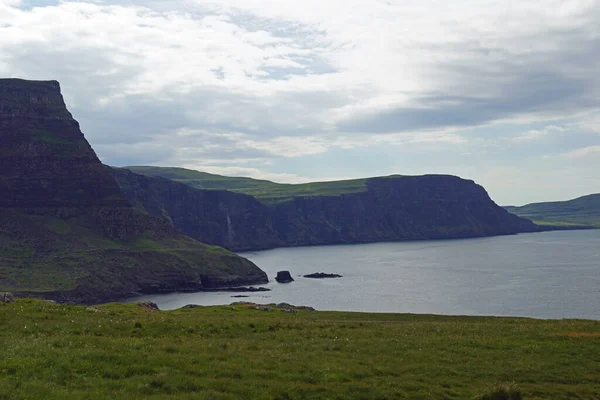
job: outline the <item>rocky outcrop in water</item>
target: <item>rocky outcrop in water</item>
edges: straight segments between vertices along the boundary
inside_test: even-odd
[[[344,276],[338,274],[324,273],[320,272],[322,273],[315,273],[304,275],[303,276],[304,278],[319,279],[341,278]]]
[[[289,283],[294,281],[289,271],[278,271],[276,276],[275,279],[278,283]]]

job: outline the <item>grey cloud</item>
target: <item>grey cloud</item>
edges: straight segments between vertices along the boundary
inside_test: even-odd
[[[440,85],[451,87],[446,91],[441,90],[414,98],[414,106],[402,107],[351,117],[339,123],[338,128],[343,131],[354,132],[385,133],[449,127],[467,127],[515,117],[536,114],[540,115],[569,116],[582,111],[600,108],[600,80],[597,73],[600,57],[600,37],[590,37],[585,29],[577,30],[571,29],[548,33],[544,40],[553,44],[555,48],[550,51],[521,55],[510,54],[496,48],[486,49],[468,42],[460,46],[454,46],[454,51],[468,54],[462,60],[442,63],[434,68],[441,76]],[[492,59],[486,57],[493,53]]]
[[[587,108],[594,108],[600,106],[590,98],[586,81],[565,79],[560,75],[546,71],[524,73],[514,84],[504,88],[503,93],[491,98],[468,96],[452,96],[441,93],[434,93],[416,98],[421,107],[407,107],[383,111],[368,116],[344,121],[338,125],[339,130],[351,132],[386,133],[452,127],[467,127],[488,123],[494,121],[533,113],[570,112],[577,112]]]

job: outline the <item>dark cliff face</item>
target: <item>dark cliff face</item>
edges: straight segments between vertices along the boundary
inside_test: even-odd
[[[67,301],[88,303],[108,301],[145,292],[162,292],[178,290],[196,290],[217,286],[244,285],[267,282],[266,274],[249,261],[220,248],[210,247],[180,233],[171,222],[159,215],[144,214],[133,208],[116,183],[112,170],[102,164],[83,135],[78,124],[67,110],[57,82],[36,82],[0,78],[0,291],[11,291]]]
[[[0,207],[17,207],[23,209],[49,209],[66,208],[77,209],[93,207],[130,207],[107,168],[103,166],[80,130],[79,125],[67,110],[57,81],[35,82],[12,79],[0,80],[0,177]]]
[[[537,227],[532,222],[510,214],[493,202],[483,188],[473,182],[456,177],[435,175],[415,177],[374,178],[367,181],[367,191],[336,196],[297,197],[290,201],[271,207],[265,205],[250,196],[230,192],[194,189],[184,184],[160,178],[137,175],[125,170],[116,170],[117,181],[128,198],[151,214],[168,216],[177,228],[200,241],[242,251],[291,246],[407,240],[476,237],[536,231]]]
[[[376,178],[368,180],[366,192],[349,194],[336,197],[295,198],[292,202],[277,205],[274,209],[276,217],[275,226],[283,241],[289,245],[299,245],[329,243],[344,243],[472,237],[511,234],[537,230],[533,223],[510,214],[495,204],[482,187],[472,182],[455,177],[430,175],[426,176],[394,178]]]
[[[126,197],[149,214],[166,217],[179,229],[186,234],[208,244],[223,246],[229,249],[242,250],[265,249],[284,245],[273,227],[273,211],[251,196],[218,190],[200,190],[166,179],[135,174],[125,169],[115,169],[114,173],[117,181]]]

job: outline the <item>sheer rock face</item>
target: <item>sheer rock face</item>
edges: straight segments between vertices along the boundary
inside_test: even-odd
[[[94,207],[109,207],[128,208],[129,204],[122,194],[109,169],[102,164],[80,130],[79,124],[72,117],[65,105],[58,82],[54,81],[42,82],[25,81],[16,79],[0,79],[0,177],[0,208],[18,208],[41,214],[73,213],[78,210]]]
[[[471,181],[452,176],[435,175],[395,178],[375,178],[367,180],[367,191],[334,196],[295,197],[290,201],[268,207],[249,195],[217,190],[200,190],[168,179],[138,175],[123,169],[116,169],[115,175],[126,196],[139,207],[151,214],[166,216],[184,233],[203,242],[239,251],[264,249],[276,247],[407,240],[465,238],[530,232],[539,230],[531,221],[512,215],[491,200],[484,188]]]
[[[217,245],[236,251],[263,249],[283,246],[284,244],[273,227],[273,211],[251,196],[222,190],[199,190],[178,182],[163,178],[138,175],[126,169],[114,169],[116,179],[127,198],[134,204],[149,214],[167,218],[179,229],[188,235],[208,244]]]

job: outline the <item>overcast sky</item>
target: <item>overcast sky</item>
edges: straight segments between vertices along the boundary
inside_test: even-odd
[[[219,174],[255,177],[290,183],[395,174],[446,173],[472,179],[485,187],[495,201],[503,205],[566,199],[600,191],[600,0],[559,1],[459,0],[112,0],[106,1],[0,0],[0,76],[60,81],[67,104],[103,162],[114,166],[135,165],[181,166]]]

